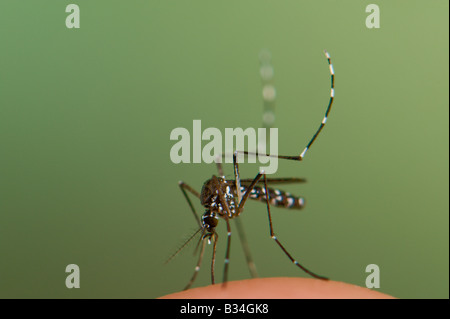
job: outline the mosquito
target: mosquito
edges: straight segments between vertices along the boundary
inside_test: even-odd
[[[215,285],[215,267],[217,243],[219,236],[216,229],[220,219],[225,220],[227,231],[227,238],[223,277],[223,284],[227,283],[230,258],[231,236],[231,229],[230,220],[240,221],[238,217],[243,213],[244,206],[248,199],[260,201],[266,204],[271,237],[293,264],[314,278],[325,280],[329,279],[309,270],[295,259],[276,236],[273,225],[271,211],[271,206],[280,207],[288,209],[303,209],[305,202],[303,197],[295,196],[282,190],[267,186],[274,184],[305,183],[306,179],[293,177],[283,178],[273,178],[267,177],[264,171],[260,171],[253,179],[241,179],[237,157],[239,153],[249,155],[260,155],[258,152],[235,151],[233,155],[234,180],[226,178],[221,164],[217,161],[218,176],[214,175],[204,183],[200,193],[190,186],[182,181],[179,182],[179,186],[195,218],[199,228],[169,260],[175,256],[193,239],[200,234],[200,238],[196,246],[200,249],[199,256],[192,277],[184,289],[188,289],[193,285],[200,269],[204,254],[206,243],[213,244],[211,267],[211,282]],[[334,100],[334,71],[329,53],[324,51],[329,67],[331,79],[331,89],[329,102],[323,120],[313,136],[300,154],[295,156],[290,156],[263,154],[264,155],[289,160],[302,161],[306,153],[315,141],[325,125]],[[237,224],[251,276],[256,277],[256,269],[245,241],[243,232],[239,222]],[[188,194],[189,193],[198,198],[205,210],[200,218]]]

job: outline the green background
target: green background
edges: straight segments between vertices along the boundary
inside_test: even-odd
[[[202,119],[202,127],[261,127],[262,101],[258,54],[265,47],[272,53],[277,93],[276,125],[279,129],[279,154],[294,155],[301,151],[321,121],[329,96],[329,72],[322,50],[330,51],[336,72],[336,99],[327,126],[303,162],[280,162],[277,176],[307,177],[308,184],[285,186],[286,190],[305,197],[308,205],[302,212],[273,208],[274,227],[279,238],[297,259],[316,272],[337,280],[365,286],[365,266],[374,263],[380,267],[380,291],[402,298],[448,298],[449,279],[448,156],[448,1],[377,1],[381,11],[381,29],[368,29],[365,25],[367,1],[161,1],[0,1],[0,298],[152,298],[181,290],[190,278],[196,262],[192,246],[165,266],[164,262],[195,229],[195,221],[176,183],[181,179],[199,190],[206,179],[217,172],[213,164],[173,164],[169,158],[171,130],[179,126],[192,130],[192,119]],[[307,276],[294,267],[270,238],[265,206],[251,201],[241,218],[261,277]],[[238,237],[234,231],[229,278],[233,280],[249,278]],[[81,29],[67,29],[65,8],[71,2],[81,6]],[[65,267],[73,262],[81,268],[81,289],[67,289]],[[195,286],[209,285],[210,248]],[[221,240],[218,247],[217,275],[221,279],[225,241]],[[256,176],[258,166],[242,165],[241,174],[246,177]],[[218,228],[219,234],[226,234],[223,221]],[[227,174],[232,176],[232,166],[227,165]]]

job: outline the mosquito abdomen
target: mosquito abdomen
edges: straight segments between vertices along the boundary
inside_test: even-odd
[[[276,189],[268,188],[269,196],[269,201],[270,205],[291,209],[300,209],[304,207],[305,202],[304,198],[300,197],[293,196],[292,194]],[[254,188],[250,191],[249,198],[252,199],[261,201],[266,202],[265,188],[260,186],[254,186]],[[247,190],[246,187],[242,187],[242,191],[244,194]]]

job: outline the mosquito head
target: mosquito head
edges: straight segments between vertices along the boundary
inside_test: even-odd
[[[204,230],[205,228],[207,232],[212,233],[214,232],[214,230],[218,223],[218,217],[216,213],[209,210],[206,210],[202,217],[202,223]]]

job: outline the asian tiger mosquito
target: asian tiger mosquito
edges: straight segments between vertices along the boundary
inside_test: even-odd
[[[211,282],[215,284],[215,277],[214,273],[218,235],[216,229],[220,218],[225,220],[227,229],[227,243],[223,279],[223,283],[227,283],[231,238],[231,231],[230,220],[240,216],[242,212],[247,199],[259,200],[266,203],[271,237],[294,264],[312,277],[328,281],[328,278],[318,275],[309,270],[293,258],[275,234],[273,227],[270,205],[293,209],[301,209],[304,205],[303,197],[297,197],[278,189],[268,187],[268,183],[275,184],[300,183],[305,182],[305,179],[292,177],[284,178],[268,178],[263,171],[259,172],[254,179],[241,179],[237,157],[238,153],[249,155],[260,155],[256,152],[238,151],[233,153],[234,180],[227,180],[223,172],[222,165],[217,162],[218,176],[214,175],[205,182],[200,193],[180,180],[179,186],[191,209],[199,228],[185,243],[182,247],[171,256],[169,260],[176,255],[194,238],[199,234],[201,235],[197,246],[201,245],[199,256],[194,272],[189,282],[184,289],[189,289],[194,282],[200,269],[204,253],[206,241],[213,244],[211,268]],[[329,67],[331,79],[331,89],[329,102],[323,119],[319,127],[300,155],[296,156],[289,156],[265,154],[263,155],[290,160],[301,161],[322,130],[325,125],[334,100],[334,71],[330,56],[327,51],[324,51]],[[189,197],[187,191],[199,199],[205,210],[200,219]],[[257,276],[255,267],[246,244],[242,239],[249,269],[253,277]],[[243,236],[238,218],[236,218],[239,234]]]

